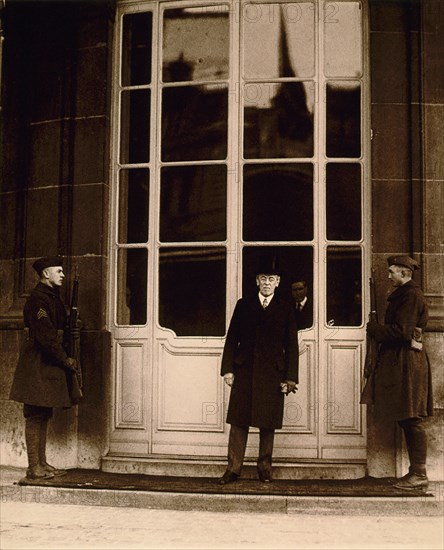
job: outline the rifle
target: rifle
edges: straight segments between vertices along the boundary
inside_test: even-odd
[[[73,372],[71,383],[71,397],[76,403],[83,395],[82,390],[83,384],[80,360],[80,344],[79,337],[76,335],[79,316],[78,313],[78,303],[79,283],[78,268],[76,265],[72,289],[69,317],[67,345],[67,354],[76,360],[77,367],[75,372]]]
[[[366,353],[364,367],[364,374],[363,387],[360,402],[362,404],[374,404],[374,376],[378,359],[378,344],[374,338],[367,335],[366,346]],[[376,303],[376,294],[375,283],[373,277],[370,277],[369,281],[370,291],[370,303],[369,322],[378,322],[377,308]]]

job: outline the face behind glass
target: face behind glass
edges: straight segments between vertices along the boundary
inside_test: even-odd
[[[266,297],[270,296],[274,294],[275,290],[279,285],[280,277],[276,275],[260,274],[256,277],[256,281],[258,288],[259,286],[259,291],[262,295]]]
[[[307,294],[307,287],[301,282],[296,282],[298,283],[293,283],[291,288],[292,294],[293,297],[296,302],[300,302],[303,301]]]

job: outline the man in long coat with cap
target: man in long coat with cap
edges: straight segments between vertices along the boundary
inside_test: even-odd
[[[426,489],[428,485],[426,470],[427,438],[423,423],[424,418],[433,414],[433,404],[430,366],[422,338],[428,319],[428,312],[425,298],[417,283],[412,280],[412,272],[419,268],[419,264],[408,256],[392,256],[388,258],[389,276],[395,289],[388,298],[388,306],[386,311],[384,325],[373,322],[368,323],[366,332],[380,343],[378,362],[374,379],[375,412],[376,416],[385,420],[397,421],[404,433],[410,463],[409,472],[394,485],[401,489]]]
[[[23,404],[23,412],[25,419],[25,435],[29,467],[26,474],[29,479],[46,479],[65,474],[65,470],[56,469],[46,461],[46,441],[48,420],[52,417],[53,407],[65,408],[73,406],[70,387],[78,367],[74,358],[68,357],[63,346],[64,329],[66,328],[67,318],[65,307],[59,296],[59,291],[65,277],[61,257],[46,257],[35,261],[33,266],[41,279],[24,305],[24,320],[26,337],[16,369],[10,393],[10,398]]]
[[[284,402],[284,394],[296,391],[298,381],[298,343],[296,322],[292,306],[274,294],[280,280],[276,259],[263,259],[257,271],[256,283],[259,290],[258,294],[238,301],[229,326],[222,359],[221,374],[231,390],[227,419],[227,423],[231,424],[228,447],[228,463],[226,471],[220,480],[221,485],[236,481],[241,472],[250,425],[259,428],[260,432],[259,452],[257,466],[259,477],[263,482],[271,482],[273,445],[275,430],[282,427]]]

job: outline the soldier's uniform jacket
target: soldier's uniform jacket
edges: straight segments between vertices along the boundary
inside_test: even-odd
[[[10,399],[31,405],[50,407],[68,407],[72,405],[68,388],[67,375],[70,376],[65,366],[68,357],[63,347],[63,331],[66,326],[67,317],[64,304],[59,297],[58,291],[39,282],[32,292],[24,307],[24,320],[27,336],[21,351],[16,369],[10,394]]]
[[[238,301],[230,323],[224,348],[221,370],[221,375],[234,372],[234,381],[231,392],[227,418],[227,423],[239,426],[253,426],[261,428],[281,428],[283,419],[284,394],[280,392],[280,383],[287,379],[298,382],[298,342],[296,322],[292,306],[275,295],[264,311],[257,295],[250,298],[242,299]]]
[[[420,416],[428,416],[433,414],[433,406],[431,376],[431,371],[425,347],[420,351],[410,350],[410,344],[415,326],[425,330],[428,318],[428,310],[422,291],[415,282],[412,280],[397,288],[388,298],[389,304],[386,312],[384,324],[376,326],[375,337],[380,344],[378,365],[375,374],[375,412],[387,419],[398,420]]]

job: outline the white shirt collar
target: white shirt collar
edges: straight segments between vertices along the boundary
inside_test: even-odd
[[[306,304],[308,297],[307,299],[307,295],[300,303],[301,305],[301,310],[305,305]],[[297,303],[296,304],[297,306]]]
[[[269,305],[271,301],[274,296],[274,293],[269,296],[264,296],[259,292],[258,294],[261,305],[263,305],[264,300],[267,299],[267,304]]]

